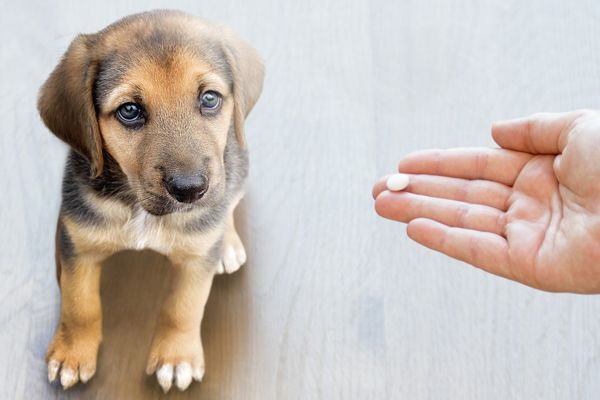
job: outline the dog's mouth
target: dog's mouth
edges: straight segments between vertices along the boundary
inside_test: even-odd
[[[142,196],[138,196],[138,199],[141,206],[149,213],[156,216],[161,216],[178,212],[184,212],[189,211],[193,208],[194,204],[186,204],[175,201],[169,196],[149,192],[145,192]]]

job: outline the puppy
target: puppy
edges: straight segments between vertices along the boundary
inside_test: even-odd
[[[244,120],[255,104],[262,90],[264,68],[256,51],[226,28],[177,11],[154,11],[129,16],[94,34],[78,35],[41,89],[38,105],[39,112],[48,129],[71,147],[64,174],[61,205],[56,234],[56,265],[61,294],[60,324],[47,352],[48,378],[53,382],[58,376],[64,389],[88,380],[95,374],[97,354],[102,338],[102,320],[99,287],[102,261],[112,254],[125,249],[151,249],[166,255],[172,263],[173,277],[170,290],[161,309],[145,371],[156,376],[165,393],[174,383],[181,391],[204,376],[204,361],[200,325],[214,273],[235,272],[246,260],[244,248],[234,226],[233,211],[243,195],[248,163],[244,140]]]

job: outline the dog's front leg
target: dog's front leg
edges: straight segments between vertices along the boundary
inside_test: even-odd
[[[100,290],[101,259],[97,257],[78,255],[66,262],[61,262],[59,278],[61,293],[61,314],[59,327],[48,349],[46,357],[48,364],[48,377],[51,382],[55,380],[60,368],[60,382],[65,389],[75,384],[80,380],[85,383],[93,376],[96,370],[97,353],[102,339],[102,324]]]
[[[169,291],[162,308],[152,343],[146,371],[150,375],[156,371],[157,380],[165,393],[171,388],[173,381],[179,390],[184,390],[188,387],[192,380],[201,381],[204,374],[204,357],[200,334],[200,326],[213,278],[215,266],[207,266],[205,261],[174,262],[172,279]]]
[[[217,265],[217,274],[227,273],[230,274],[235,272],[245,263],[247,258],[244,246],[239,236],[235,227],[234,215],[234,211],[243,196],[243,193],[239,195],[237,200],[233,202],[226,218],[225,231],[223,239],[223,253],[221,262]]]

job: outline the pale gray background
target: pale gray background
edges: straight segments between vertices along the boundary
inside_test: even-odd
[[[0,399],[93,398],[106,399],[161,398],[157,383],[143,374],[156,309],[168,269],[165,259],[150,253],[120,255],[107,262],[104,281],[105,337],[97,375],[89,385],[65,392],[47,383],[43,355],[57,323],[59,296],[54,274],[53,241],[65,147],[44,129],[34,107],[38,88],[76,33],[94,31],[129,13],[157,7],[179,8],[232,26],[258,48],[266,61],[267,75],[263,96],[249,119],[247,129],[251,159],[251,176],[239,223],[250,260],[240,273],[218,278],[209,302],[203,330],[207,361],[206,381],[183,394],[172,390],[172,398],[235,399],[600,399],[600,297],[542,293],[492,276],[422,248],[407,239],[403,225],[382,220],[375,216],[370,191],[376,176],[393,171],[399,156],[420,148],[492,144],[489,135],[490,121],[537,112],[600,106],[600,2],[554,0],[438,1],[151,1],[143,4],[114,0],[90,2],[0,2],[0,193]]]

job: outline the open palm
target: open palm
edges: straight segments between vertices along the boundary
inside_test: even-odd
[[[501,149],[473,148],[422,151],[410,154],[400,161],[399,171],[410,175],[410,184],[404,192],[390,192],[385,189],[385,178],[374,186],[377,213],[385,217],[408,223],[408,235],[417,242],[495,274],[544,290],[600,293],[600,161],[600,114],[589,110],[561,114],[537,114],[529,118],[497,123],[491,133]]]

